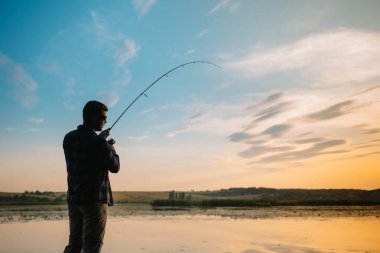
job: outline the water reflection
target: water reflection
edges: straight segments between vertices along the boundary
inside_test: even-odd
[[[280,252],[298,253],[365,252],[380,252],[380,219],[375,217],[309,218],[244,219],[227,218],[218,216],[194,215],[156,216],[111,217],[108,223],[103,252],[110,253],[174,253],[178,252],[201,253],[257,253]],[[67,241],[68,229],[68,220],[34,220],[26,222],[20,222],[4,223],[0,225],[0,252],[20,253],[25,252],[36,253],[61,252]]]

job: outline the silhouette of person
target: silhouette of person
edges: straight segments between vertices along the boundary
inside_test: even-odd
[[[108,207],[113,205],[113,200],[111,187],[108,172],[117,173],[120,168],[119,158],[112,144],[106,140],[109,134],[109,130],[104,130],[98,135],[94,132],[102,130],[106,122],[108,108],[103,103],[96,101],[90,101],[83,107],[83,125],[79,125],[76,130],[70,132],[64,137],[63,146],[66,161],[67,173],[67,182],[68,186],[67,197],[70,232],[68,245],[64,248],[64,253],[97,253],[101,251],[106,226]]]

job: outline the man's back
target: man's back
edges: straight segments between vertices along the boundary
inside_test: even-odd
[[[108,174],[108,170],[114,173],[119,172],[119,158],[112,148],[107,142],[85,126],[81,125],[78,129],[70,132],[65,136],[63,143],[67,167],[68,177],[67,175],[68,186],[67,199],[68,203],[82,204],[92,202],[105,202],[112,206],[113,202],[112,195]]]

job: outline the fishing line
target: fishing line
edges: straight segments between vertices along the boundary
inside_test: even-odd
[[[144,93],[148,90],[161,79],[164,77],[168,77],[168,74],[174,71],[179,68],[183,67],[190,64],[195,64],[200,63],[212,65],[218,68],[220,68],[221,67],[213,63],[206,61],[190,61],[192,62],[188,62],[175,67],[165,73],[158,78],[145,89],[135,98],[121,114],[112,125],[111,127],[107,129],[108,133],[110,132],[110,131],[120,119],[128,110],[140,97],[144,95],[146,97],[148,96]]]

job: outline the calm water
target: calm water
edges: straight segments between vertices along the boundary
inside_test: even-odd
[[[148,213],[128,215],[110,215],[108,222],[103,252],[108,253],[177,253],[189,252],[212,253],[255,253],[278,252],[310,253],[323,252],[380,252],[380,219],[376,213],[364,215],[355,211],[349,215],[328,215],[322,212],[315,215],[305,215],[301,210],[294,216],[282,215],[275,215],[277,210],[267,209],[260,209],[259,213],[267,213],[266,217],[245,215],[241,216],[235,215],[233,210],[222,210],[225,214],[229,212],[233,215],[208,215],[197,213],[193,214],[177,212],[162,212],[153,215]],[[0,224],[0,253],[19,253],[23,252],[38,253],[62,252],[66,244],[68,235],[68,221],[66,217],[51,220],[40,218],[28,220],[23,219],[10,221]],[[242,210],[246,213],[251,210]],[[289,212],[294,214],[294,209]]]

